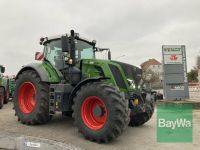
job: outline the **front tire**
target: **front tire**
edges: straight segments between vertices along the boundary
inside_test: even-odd
[[[14,104],[14,109],[19,121],[20,121],[24,124],[31,125],[39,124],[43,124],[49,121],[51,117],[50,118],[49,111],[49,88],[48,84],[41,82],[40,78],[36,72],[32,70],[28,70],[23,72],[19,75],[19,76],[16,82],[16,86],[15,88],[13,100]]]
[[[73,117],[75,120],[75,124],[78,128],[79,132],[82,133],[85,138],[100,143],[104,142],[108,142],[119,136],[124,130],[127,126],[129,121],[129,116],[128,101],[121,95],[119,91],[112,87],[98,82],[96,83],[90,83],[81,87],[81,88],[77,93],[76,97],[74,98],[73,113]]]
[[[154,112],[155,106],[155,102],[156,101],[152,100],[145,103],[145,112],[133,114],[134,115],[130,115],[130,119],[129,126],[140,126],[144,124],[145,123],[150,120]]]

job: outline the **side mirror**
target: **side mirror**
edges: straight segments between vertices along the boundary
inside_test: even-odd
[[[35,60],[38,60],[39,61],[43,59],[44,57],[44,53],[40,52],[36,52],[35,55]]]
[[[61,39],[62,48],[62,52],[69,52],[69,38],[67,36],[66,34],[66,36],[62,36]]]
[[[1,66],[0,67],[1,74],[2,73],[6,72],[5,71],[5,67]]]
[[[109,49],[108,54],[108,60],[111,60],[111,51]]]

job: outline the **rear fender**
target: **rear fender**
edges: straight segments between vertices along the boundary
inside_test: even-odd
[[[20,74],[25,71],[28,70],[33,70],[39,74],[37,75],[39,75],[42,82],[57,83],[61,82],[60,81],[60,78],[56,71],[51,67],[50,68],[48,64],[43,64],[34,63],[24,66],[23,67],[18,73],[16,77],[16,79],[18,79]]]

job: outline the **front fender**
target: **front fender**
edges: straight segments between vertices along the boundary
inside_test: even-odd
[[[102,80],[106,80],[110,78],[107,77],[91,77],[93,78],[88,78],[83,80],[76,85],[70,95],[70,99],[69,97],[71,105],[69,106],[72,106],[73,102],[73,97],[74,97],[76,93],[81,87],[82,86],[90,82],[97,82]]]

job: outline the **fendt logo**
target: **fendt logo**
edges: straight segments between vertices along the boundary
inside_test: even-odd
[[[170,60],[175,61],[178,59],[177,55],[176,54],[172,54],[170,57]]]

